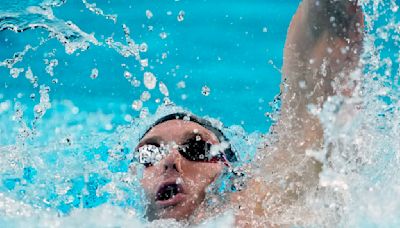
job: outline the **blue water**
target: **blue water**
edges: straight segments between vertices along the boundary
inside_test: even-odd
[[[130,1],[124,0],[116,4],[98,1],[96,5],[108,14],[118,14],[117,23],[88,11],[82,2],[75,0],[53,9],[56,17],[74,22],[85,32],[94,33],[96,38],[108,37],[113,34],[116,41],[124,41],[122,24],[126,24],[131,29],[131,36],[137,43],[146,42],[149,48],[145,56],[149,58],[149,64],[154,74],[168,86],[172,101],[200,115],[209,115],[221,119],[226,125],[241,124],[248,131],[267,131],[271,121],[264,115],[271,110],[268,104],[279,93],[280,72],[284,42],[288,25],[299,1],[288,0],[282,1],[238,1]],[[123,76],[124,69],[120,64],[126,64],[132,73],[141,79],[142,75],[133,57],[125,58],[109,48],[91,46],[86,52],[79,51],[71,55],[65,54],[64,47],[54,39],[41,46],[34,52],[29,52],[20,65],[30,65],[33,72],[40,78],[40,82],[51,86],[51,99],[70,99],[82,110],[92,111],[106,108],[109,103],[130,105],[134,99],[138,99],[144,87],[134,88]],[[1,48],[0,59],[11,58],[14,53],[23,50],[26,44],[34,46],[40,42],[39,37],[46,38],[48,33],[42,29],[19,34],[9,31],[0,32]],[[11,78],[7,69],[0,68],[1,82],[0,93],[4,94],[5,99],[15,99],[18,93],[23,92],[25,96],[19,100],[29,104],[29,94],[36,92],[22,76],[17,79]],[[49,52],[55,52],[54,58],[58,59],[59,65],[54,68],[55,77],[51,77],[45,72],[44,55]],[[152,91],[152,99],[144,105],[155,111],[155,99],[162,95]],[[99,70],[99,77],[93,81],[89,76],[93,67]],[[201,88],[206,85],[212,90],[209,96],[202,95]],[[179,11],[185,11],[184,21],[178,22],[177,16]],[[176,83],[183,80],[186,84],[186,89],[177,89]],[[145,11],[150,9],[154,16],[148,20],[146,16]],[[169,36],[162,40],[159,35],[164,30]],[[134,110],[127,110],[133,116],[139,115]],[[50,83],[53,78],[58,78],[58,84]],[[169,54],[163,61],[161,56],[165,52]],[[104,111],[116,113],[116,108]],[[182,94],[187,95],[187,99],[182,101]],[[148,26],[153,26],[153,31],[148,31]]]
[[[153,114],[165,97],[157,87],[151,91],[143,86],[143,73],[148,70],[168,86],[170,101],[201,116],[207,115],[221,120],[225,126],[240,125],[245,129],[234,127],[228,128],[232,145],[237,147],[242,156],[253,155],[261,140],[259,135],[250,132],[267,132],[272,122],[265,113],[276,112],[279,105],[272,102],[279,92],[284,42],[288,25],[300,1],[296,0],[269,1],[219,1],[195,0],[141,1],[123,0],[116,2],[98,0],[97,5],[107,15],[117,15],[116,22],[88,10],[82,1],[72,0],[51,8],[56,19],[33,13],[25,14],[28,6],[37,6],[41,3],[63,3],[57,0],[34,0],[24,1],[12,0],[0,3],[0,29],[7,20],[22,27],[28,23],[57,25],[49,28],[30,29],[20,33],[4,30],[0,32],[0,60],[11,59],[15,53],[23,51],[28,44],[36,49],[27,52],[21,61],[12,67],[25,69],[16,79],[6,67],[0,67],[0,203],[6,197],[37,207],[38,215],[50,222],[42,208],[72,218],[66,224],[72,224],[81,208],[89,208],[79,220],[101,221],[96,210],[105,205],[116,205],[143,213],[143,203],[136,173],[132,175],[128,167],[131,163],[132,151],[140,133],[156,116],[136,122],[140,113],[131,108],[132,102],[139,99],[143,91],[150,91],[151,99],[142,103]],[[336,126],[335,121],[338,115],[325,110],[319,116],[323,121],[326,144],[341,142],[344,146],[333,152],[331,160],[321,161],[325,165],[321,177],[328,189],[341,192],[349,199],[342,205],[344,223],[362,227],[387,226],[400,223],[396,218],[400,205],[391,199],[399,197],[397,172],[400,166],[398,138],[399,90],[399,65],[400,15],[394,7],[400,4],[399,0],[386,0],[380,5],[375,1],[363,1],[367,16],[377,16],[367,23],[367,30],[370,35],[366,43],[367,51],[364,60],[364,82],[360,98],[364,111],[344,127]],[[124,57],[104,43],[109,36],[126,46],[123,24],[129,29],[132,40],[138,44],[146,43],[149,51],[140,53],[141,59],[148,59],[150,66],[142,68],[134,56]],[[92,40],[87,50],[77,49],[67,55],[65,44],[53,37],[60,33],[69,35],[69,41],[80,41],[82,33],[93,34],[99,43]],[[35,122],[34,106],[47,96],[39,94],[40,85],[49,85],[51,108]],[[332,194],[319,202],[311,200],[300,207],[312,206],[317,211],[343,203]],[[37,78],[39,87],[35,87],[24,77],[29,67]],[[142,82],[140,86],[134,87],[123,75],[126,70]],[[113,223],[119,221],[118,216],[126,217],[125,213],[109,216],[110,212],[119,211],[115,208],[104,210]],[[65,30],[66,21],[70,21],[79,27],[79,31]],[[48,62],[55,60],[59,63],[49,72]],[[210,87],[210,95],[204,95],[201,91],[204,86]],[[8,218],[0,218],[0,225],[10,225]],[[96,79],[90,78],[93,68],[99,72]],[[347,189],[337,188],[336,183],[346,183]],[[179,12],[184,12],[183,21],[177,19]],[[145,10],[150,10],[153,16],[148,18]],[[6,13],[21,13],[17,18]],[[332,98],[330,106],[341,99]],[[123,182],[128,178],[133,178],[129,184]],[[5,210],[0,204],[0,215]],[[20,110],[25,111],[19,120]],[[321,220],[331,214],[325,213]],[[28,8],[37,11],[41,8]]]

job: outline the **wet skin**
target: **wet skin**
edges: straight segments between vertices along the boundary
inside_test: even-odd
[[[205,162],[191,161],[185,158],[179,153],[178,149],[171,146],[168,155],[160,161],[155,164],[146,167],[141,182],[149,202],[147,210],[147,216],[150,221],[155,219],[170,218],[181,220],[186,219],[193,214],[197,208],[201,205],[205,197],[206,189],[220,174],[224,166],[223,162]],[[193,122],[181,120],[169,120],[154,127],[146,134],[137,147],[150,144],[158,146],[162,144],[167,145],[177,144],[178,145],[184,145],[186,141],[200,135],[202,140],[214,145],[219,143],[217,137],[210,131],[198,124]],[[162,197],[162,192],[170,186],[175,188],[174,196],[170,197]]]

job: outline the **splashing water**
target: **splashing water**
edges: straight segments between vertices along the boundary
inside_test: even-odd
[[[67,1],[57,0],[33,1],[8,1],[0,3],[0,31],[9,30],[22,34],[30,30],[43,29],[48,35],[38,46],[28,45],[12,57],[0,62],[0,66],[9,70],[11,76],[17,79],[23,75],[33,88],[37,88],[39,102],[32,107],[17,100],[6,100],[0,97],[0,226],[24,226],[34,224],[41,227],[83,226],[122,226],[162,225],[156,222],[150,224],[142,219],[144,210],[143,193],[139,185],[139,174],[132,171],[133,149],[141,134],[158,117],[168,112],[161,107],[154,116],[144,104],[153,98],[148,90],[154,91],[157,86],[165,104],[171,104],[169,97],[173,92],[169,90],[166,83],[158,80],[149,64],[149,59],[140,57],[149,49],[147,43],[137,43],[132,39],[130,30],[126,24],[121,25],[125,44],[110,37],[95,38],[95,34],[83,31],[80,26],[70,21],[57,18],[52,11]],[[267,219],[300,224],[305,215],[311,217],[306,224],[316,226],[364,227],[369,226],[392,227],[400,225],[400,203],[393,199],[400,197],[400,182],[396,175],[400,170],[400,135],[399,64],[400,20],[398,4],[395,0],[365,0],[360,2],[365,10],[366,35],[362,62],[365,68],[352,73],[356,77],[361,75],[362,81],[358,86],[358,95],[350,99],[337,96],[329,98],[321,110],[310,110],[319,117],[324,127],[325,151],[308,151],[307,155],[320,161],[323,165],[318,186],[311,189],[304,200],[290,208],[278,218]],[[130,108],[141,112],[138,119],[125,112],[118,116],[111,107],[93,113],[82,110],[69,100],[51,99],[52,92],[49,86],[42,84],[29,66],[20,67],[24,57],[54,38],[63,45],[67,54],[84,53],[91,45],[113,50],[125,58],[133,57],[140,69],[146,91],[141,91],[140,96],[131,100]],[[263,142],[257,133],[247,134],[241,127],[233,126],[224,130],[237,148],[244,163],[252,161],[256,148]],[[107,13],[94,3],[83,0],[84,6],[91,12],[117,24],[118,15]],[[126,66],[122,76],[135,88],[140,88],[141,82]],[[210,221],[205,225],[232,224],[233,216],[228,213]],[[49,56],[45,71],[52,77],[57,76],[56,67],[61,63]],[[180,10],[174,21],[183,22],[189,10]],[[93,80],[101,73],[96,67],[88,73]],[[158,33],[162,40],[173,39],[169,32]],[[146,10],[144,14],[150,21],[156,18],[152,11]],[[211,89],[207,86],[202,86],[201,93],[209,97]],[[173,221],[163,222],[163,226],[177,226],[182,225]],[[177,86],[181,89],[186,87],[185,81],[179,81]],[[126,106],[120,104],[119,109],[127,110]],[[162,52],[162,59],[166,59],[167,53]],[[29,121],[29,113],[33,114],[33,120]],[[32,93],[29,98],[34,99],[36,95]],[[301,214],[308,209],[308,215]],[[213,124],[221,124],[214,119]]]

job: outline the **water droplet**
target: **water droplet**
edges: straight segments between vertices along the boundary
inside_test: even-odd
[[[169,16],[173,15],[172,14],[172,11],[168,11],[165,13]]]
[[[124,116],[124,120],[127,122],[131,122],[133,119],[131,115],[127,114]]]
[[[304,80],[300,80],[299,83],[299,87],[302,89],[306,89],[306,82]]]
[[[144,102],[147,101],[151,98],[151,94],[147,91],[144,91],[141,95],[140,99],[142,99],[140,100]]]
[[[158,35],[162,38],[160,39],[166,39],[168,35],[166,32],[162,32]]]
[[[186,87],[186,85],[184,81],[181,81],[177,83],[177,87],[180,89],[182,89]]]
[[[141,82],[134,77],[132,81],[131,80],[131,85],[135,87],[139,87],[141,83]]]
[[[148,116],[149,112],[148,107],[147,109],[146,107],[142,109],[140,113],[139,117],[142,119],[146,118]]]
[[[164,105],[171,105],[172,103],[172,102],[168,97],[164,97],[163,102]]]
[[[113,125],[109,123],[105,125],[104,128],[104,129],[109,131],[112,130],[113,126]]]
[[[93,68],[91,72],[90,78],[95,79],[98,77],[98,73],[99,73],[97,68]]]
[[[34,112],[38,114],[39,115],[41,115],[43,111],[42,107],[39,103],[38,105],[35,105],[34,108]]]
[[[165,96],[169,96],[169,92],[167,86],[162,82],[160,82],[159,85],[159,89],[161,93]]]
[[[269,31],[268,30],[267,27],[263,27],[262,31],[265,33]]]
[[[185,12],[181,10],[182,11],[179,11],[177,18],[178,21],[181,22],[184,20]]]
[[[167,53],[162,53],[162,59],[166,59],[167,57]]]
[[[146,16],[149,20],[150,19],[153,17],[153,13],[149,10],[146,10]]]
[[[147,52],[148,48],[148,47],[147,43],[144,43],[140,44],[139,48],[140,52]]]
[[[393,4],[391,8],[392,12],[396,13],[398,11],[399,7],[398,5],[394,4]]]
[[[71,108],[71,113],[75,115],[79,113],[79,111],[80,111],[78,107],[75,106]]]
[[[157,80],[153,73],[149,72],[145,72],[144,75],[144,81],[143,79],[144,84],[146,87],[146,88],[150,89],[150,90],[155,88],[156,86]]]
[[[142,101],[138,100],[134,100],[136,101],[133,101],[132,105],[132,109],[136,110],[134,111],[138,111],[142,108],[143,104]]]
[[[209,96],[209,95],[211,91],[209,87],[207,86],[203,86],[201,91],[204,96]]]
[[[10,70],[10,74],[13,78],[17,78],[19,75],[19,74],[23,72],[25,70],[22,68],[11,68]]]
[[[141,58],[140,63],[142,67],[147,67],[148,65],[148,59],[142,59]]]
[[[124,73],[124,77],[127,79],[129,79],[133,76],[132,75],[129,71],[125,71]]]

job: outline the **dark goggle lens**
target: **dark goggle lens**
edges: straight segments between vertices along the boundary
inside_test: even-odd
[[[189,139],[183,146],[179,148],[179,151],[182,156],[191,161],[200,161],[204,162],[209,161],[211,160],[210,153],[211,148],[211,144],[202,140],[198,140],[195,138],[191,139]]]

